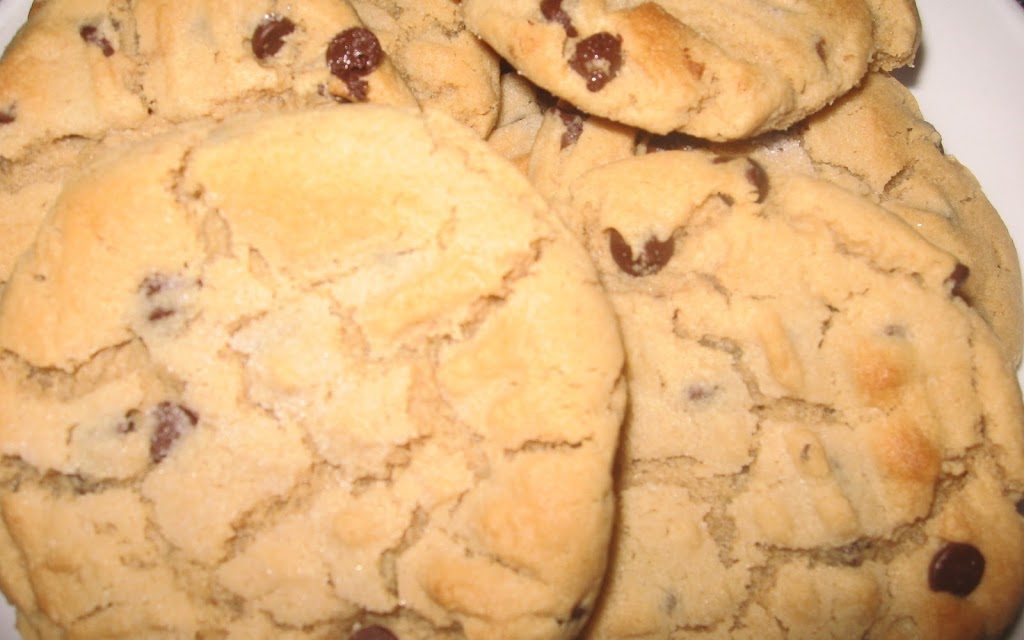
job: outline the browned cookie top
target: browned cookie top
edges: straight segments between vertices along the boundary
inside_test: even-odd
[[[697,0],[660,0],[656,2],[589,0],[466,0],[462,4],[468,25],[532,81],[585,111],[659,133],[677,130],[712,140],[736,139],[787,126],[824,106],[853,87],[869,68],[889,69],[909,62],[916,51],[919,25],[914,4],[906,1],[828,0],[777,2],[762,0],[734,0],[710,3]]]

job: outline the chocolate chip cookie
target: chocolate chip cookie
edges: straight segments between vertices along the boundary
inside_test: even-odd
[[[569,203],[619,316],[626,346],[630,404],[618,477],[619,518],[608,585],[587,638],[994,638],[1011,622],[1024,595],[1024,412],[1016,379],[989,324],[958,295],[962,265],[891,212],[830,182],[734,156],[697,149],[654,153],[613,162],[584,173],[569,185]]]
[[[823,107],[856,85],[868,69],[892,69],[911,61],[917,48],[919,23],[914,4],[907,0],[818,0],[800,3],[747,0],[713,3],[684,0],[606,2],[602,0],[466,0],[462,2],[466,23],[501,55],[538,85],[586,112],[662,134],[675,130],[712,140],[729,140],[784,128]]]
[[[940,134],[924,119],[910,90],[886,74],[869,74],[860,88],[793,130],[790,136],[770,137],[745,150],[764,164],[776,163],[816,175],[870,198],[904,219],[929,241],[954,254],[965,267],[958,291],[991,325],[1003,344],[1004,355],[1015,366],[1020,363],[1022,340],[1022,298],[1019,259],[1007,229],[969,169],[943,151]]]
[[[611,466],[625,403],[621,342],[614,316],[588,257],[519,174],[472,133],[443,116],[372,105],[347,105],[273,116],[244,115],[111,148],[63,184],[29,253],[18,263],[0,298],[0,584],[17,609],[25,636],[283,638],[574,638],[592,610],[604,571],[613,513]]]
[[[1005,225],[968,168],[943,151],[939,133],[924,119],[910,91],[887,74],[872,73],[855,89],[834,104],[788,130],[734,143],[710,143],[678,133],[661,136],[622,126],[602,118],[590,116],[562,103],[547,113],[531,150],[529,176],[541,192],[554,202],[563,202],[570,182],[588,170],[632,155],[663,151],[704,149],[725,156],[747,155],[766,167],[822,178],[879,204],[905,221],[930,242],[956,256],[963,267],[957,274],[957,292],[990,324],[1000,340],[1005,358],[1014,368],[1020,363],[1022,338],[1022,307],[1021,278],[1017,253]],[[571,209],[566,218],[573,225]]]
[[[35,234],[41,213],[59,190],[63,176],[107,138],[146,137],[199,118],[219,119],[236,112],[253,111],[272,112],[349,100],[415,106],[415,100],[372,33],[345,1],[321,0],[291,4],[249,0],[179,2],[166,0],[142,0],[130,3],[101,0],[51,0],[36,3],[28,20],[0,60],[0,230],[0,284],[7,280],[13,264]]]
[[[500,95],[498,55],[466,29],[457,4],[449,0],[350,0],[362,20],[381,40],[382,45],[423,108],[438,108],[486,137],[495,126]]]

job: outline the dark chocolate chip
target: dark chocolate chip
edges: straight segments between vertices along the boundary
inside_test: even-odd
[[[1017,501],[1016,506],[1017,513],[1024,517],[1024,499],[1022,499]]]
[[[819,39],[817,43],[815,48],[816,52],[821,60],[825,62],[827,58],[826,54],[825,43],[825,39]]]
[[[769,190],[769,179],[767,174],[761,165],[752,160],[748,159],[749,165],[745,175],[748,181],[757,189],[758,193],[757,203],[763,202],[767,195]]]
[[[147,298],[151,298],[162,290],[168,284],[168,280],[166,276],[162,274],[156,273],[147,276],[142,282],[139,287],[139,291],[144,293]]]
[[[617,75],[622,63],[621,49],[622,37],[605,32],[599,32],[580,41],[576,45],[574,53],[569,62],[570,67],[586,80],[588,90],[595,92],[600,90]]]
[[[363,78],[379,66],[384,59],[384,52],[376,36],[370,31],[361,27],[353,27],[337,34],[328,45],[326,52],[326,61],[332,74],[344,81],[355,100],[363,101],[367,98],[368,84]]]
[[[948,544],[937,552],[933,558],[929,570],[929,585],[932,590],[947,592],[960,597],[965,597],[974,591],[981,581],[984,573],[985,565],[985,557],[973,544],[953,542]]]
[[[559,23],[563,28],[568,37],[576,37],[578,32],[572,24],[571,20],[567,13],[562,9],[562,0],[542,0],[540,4],[541,12],[547,21],[553,21]]]
[[[885,336],[896,337],[905,337],[906,333],[905,327],[898,325],[888,325],[883,329]]]
[[[148,314],[147,319],[151,322],[156,322],[174,315],[175,310],[164,307],[157,307]]]
[[[365,627],[355,632],[350,636],[349,640],[398,640],[397,636],[386,628],[378,625]]]
[[[556,104],[554,108],[561,119],[566,129],[561,137],[560,148],[564,149],[573,144],[577,141],[582,133],[584,121],[586,116],[571,104],[563,100],[559,100]]]
[[[631,276],[640,277],[654,274],[661,270],[671,259],[674,253],[675,246],[674,239],[671,235],[663,242],[654,237],[649,238],[644,245],[643,249],[635,258],[630,246],[616,229],[608,229],[611,255],[620,269]]]
[[[121,434],[126,434],[134,432],[136,428],[136,419],[138,415],[137,411],[133,410],[126,413],[123,420],[117,425],[117,432]]]
[[[12,104],[5,109],[0,110],[0,125],[4,125],[12,123],[16,120],[16,114],[15,105]]]
[[[153,462],[158,463],[164,459],[175,442],[188,429],[195,426],[198,422],[198,414],[183,405],[169,402],[161,402],[153,411],[153,417],[156,422],[156,427],[150,441],[150,455]]]
[[[85,42],[98,46],[101,50],[105,57],[109,57],[113,55],[115,51],[109,40],[101,36],[96,26],[92,25],[85,25],[80,28],[79,32],[80,36]]]
[[[254,30],[251,42],[251,47],[254,54],[260,60],[276,55],[283,46],[285,37],[292,33],[295,29],[295,24],[286,17],[271,14],[264,17]]]
[[[970,274],[970,269],[965,265],[958,262],[950,276],[946,279],[946,283],[951,285],[951,294],[962,299],[967,304],[971,306],[972,302],[962,289]]]
[[[697,402],[705,400],[712,397],[717,391],[717,386],[711,386],[699,383],[696,383],[689,386],[687,390],[687,396],[690,401]]]
[[[570,621],[576,622],[583,618],[587,612],[587,608],[582,605],[578,603],[573,608],[570,614]]]

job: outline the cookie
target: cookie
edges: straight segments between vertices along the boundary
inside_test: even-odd
[[[200,123],[107,152],[65,183],[30,251],[17,265],[0,298],[0,584],[19,611],[19,624],[29,638],[56,632],[73,636],[279,638],[572,638],[589,617],[603,575],[612,520],[611,465],[624,408],[623,355],[616,321],[588,257],[519,174],[472,133],[443,116],[372,105],[347,105],[273,116],[239,116],[217,125]]]
[[[37,202],[55,196],[65,173],[86,160],[81,158],[108,137],[145,137],[197,118],[221,118],[240,111],[273,112],[341,101],[362,101],[415,106],[415,100],[372,34],[345,1],[323,0],[293,4],[248,0],[179,2],[152,0],[127,3],[104,0],[52,0],[35,4],[31,15],[0,61],[0,234],[11,239],[0,246],[0,284],[6,281],[14,262],[34,235],[39,219],[32,217],[47,208]]]
[[[362,20],[381,40],[382,46],[422,106],[441,110],[475,130],[481,137],[486,137],[495,126],[500,95],[498,56],[466,29],[457,4],[449,0],[350,0]]]
[[[925,239],[957,257],[964,267],[958,274],[958,293],[990,324],[1002,342],[1005,359],[1015,368],[1020,362],[1022,338],[1021,277],[1017,254],[1007,229],[969,169],[944,153],[938,132],[925,120],[909,90],[887,74],[869,74],[861,85],[833,105],[784,132],[768,134],[752,140],[725,144],[712,144],[682,134],[652,135],[576,111],[570,118],[565,109],[549,112],[531,151],[529,176],[541,192],[554,202],[564,202],[570,182],[588,170],[632,155],[659,151],[704,149],[724,156],[749,155],[763,166],[824,179],[878,203],[916,229]]]
[[[619,518],[608,584],[586,638],[995,638],[1012,621],[1024,594],[1024,410],[1013,370],[1002,356],[1000,342],[983,318],[958,295],[959,262],[886,209],[827,181],[765,167],[745,157],[696,150],[655,153],[613,162],[584,173],[569,185],[569,204],[621,322],[626,350],[630,405],[619,463]]]
[[[344,0],[280,5],[274,1],[233,0],[229,2],[145,0],[128,5],[104,0],[51,0],[36,7],[0,62],[0,110],[5,113],[0,157],[17,160],[33,145],[69,136],[96,137],[111,129],[135,128],[150,116],[173,121],[232,113],[248,102],[324,102],[332,97],[354,101],[369,100],[391,104],[414,104],[373,34],[369,34],[352,8]]]
[[[765,140],[753,157],[764,163],[780,162],[789,167],[799,167],[872,199],[904,219],[928,240],[954,254],[967,269],[959,291],[990,324],[1003,343],[1005,357],[1015,366],[1020,363],[1022,340],[1022,309],[1021,276],[1017,252],[1003,222],[969,169],[943,151],[940,134],[924,119],[911,92],[894,78],[881,74],[870,74],[858,90],[796,129],[792,140],[782,138]]]
[[[487,137],[487,143],[497,152],[525,172],[530,153],[542,123],[544,108],[541,102],[539,93],[534,85],[514,71],[509,71],[501,75],[500,84],[501,99],[495,128]]]
[[[730,140],[784,128],[817,111],[856,85],[868,69],[890,69],[911,62],[918,46],[919,22],[914,3],[907,0],[818,0],[794,6],[759,0],[706,3],[689,0],[636,1],[609,3],[598,0],[466,0],[462,2],[466,23],[501,55],[538,85],[586,112],[661,134],[676,130],[711,140]]]

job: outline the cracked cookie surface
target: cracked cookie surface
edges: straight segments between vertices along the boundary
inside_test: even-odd
[[[466,28],[457,4],[449,0],[350,0],[362,20],[378,36],[399,72],[423,107],[441,110],[486,138],[495,125],[500,101],[498,56]]]
[[[1017,382],[989,325],[957,295],[958,260],[925,240],[891,212],[827,181],[761,166],[748,158],[695,149],[629,157],[582,173],[567,186],[567,207],[601,274],[620,319],[625,341],[630,404],[619,462],[618,521],[608,583],[586,638],[995,638],[1011,622],[1024,595],[1024,414]]]
[[[573,638],[591,611],[604,568],[612,516],[611,465],[624,404],[621,338],[590,261],[522,177],[474,135],[441,116],[366,105],[350,105],[285,115],[233,118],[220,125],[205,123],[110,151],[65,184],[29,254],[18,264],[0,300],[0,587],[19,610],[19,627],[26,637],[97,637],[362,638]]]
[[[695,0],[660,0],[656,2],[591,0],[463,0],[466,23],[508,61],[538,85],[584,111],[662,134],[676,130],[711,140],[732,140],[786,127],[832,102],[857,84],[868,69],[891,70],[911,61],[916,51],[920,25],[915,6],[908,0],[822,0],[795,2],[747,0],[708,3]]]
[[[955,256],[964,267],[958,274],[957,292],[994,328],[1007,362],[1015,367],[1020,363],[1023,325],[1021,279],[1017,253],[1007,228],[968,168],[943,151],[940,135],[924,118],[909,90],[889,75],[872,73],[855,89],[834,104],[788,130],[734,143],[711,143],[676,133],[660,137],[573,110],[563,104],[547,111],[529,152],[528,175],[540,192],[553,203],[565,202],[571,181],[592,168],[636,155],[671,150],[706,150],[724,156],[749,156],[768,169],[824,179],[882,206],[914,228],[925,239]]]
[[[416,101],[375,38],[345,0],[287,3],[274,0],[188,0],[53,0],[35,3],[28,20],[0,59],[0,115],[0,161],[0,232],[7,240],[0,245],[0,283],[5,282],[15,261],[31,240],[40,221],[37,215],[59,193],[62,176],[87,160],[81,159],[107,138],[149,136],[198,118],[221,118],[239,112],[276,112],[316,105],[353,101],[412,106]]]

